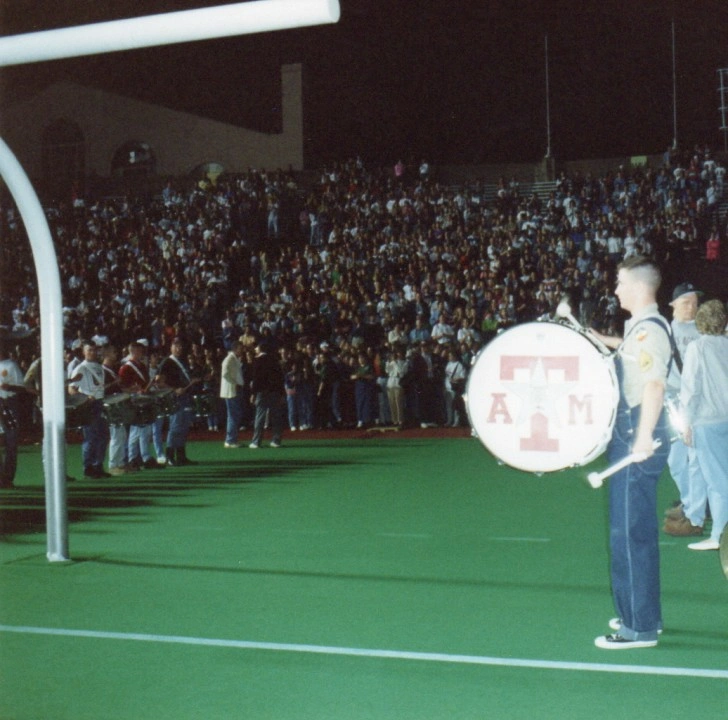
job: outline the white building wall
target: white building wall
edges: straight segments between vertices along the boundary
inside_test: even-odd
[[[57,83],[34,97],[17,103],[6,97],[0,112],[0,132],[29,175],[38,179],[42,171],[42,143],[44,131],[54,120],[63,119],[76,123],[84,134],[86,151],[86,172],[108,177],[115,150],[128,141],[143,141],[150,145],[157,160],[158,175],[183,175],[204,162],[219,162],[227,171],[240,172],[252,167],[269,169],[284,168],[303,169],[302,85],[300,64],[282,66],[282,134],[261,133],[72,83]]]

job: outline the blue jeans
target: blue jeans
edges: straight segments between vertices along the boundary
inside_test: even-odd
[[[303,415],[302,408],[302,402],[301,395],[297,392],[286,396],[289,427],[294,430],[304,424],[302,419]]]
[[[142,426],[134,425],[130,426],[128,441],[128,456],[129,462],[133,462],[140,458],[145,462],[152,458],[150,450],[150,446],[152,442],[152,424]]]
[[[694,448],[686,446],[682,440],[678,438],[672,442],[668,462],[668,466],[672,477],[678,489],[685,513],[694,525],[701,525],[703,522],[694,522],[694,518],[700,519],[701,514],[704,515],[706,498],[705,491],[705,483],[696,456]],[[695,494],[694,489],[703,491]]]
[[[243,410],[240,395],[232,398],[226,398],[225,402],[227,413],[225,442],[229,444],[235,444],[238,439],[238,434],[241,422]]]
[[[180,409],[177,412],[169,416],[169,427],[167,439],[167,449],[172,450],[180,449],[184,448],[192,421],[192,416],[191,399],[189,395],[181,395]]]
[[[374,418],[374,399],[376,386],[373,381],[361,380],[357,380],[354,387],[357,419],[358,423],[368,424],[372,422]]]
[[[102,466],[106,450],[107,424],[102,415],[102,403],[98,400],[93,400],[91,409],[92,415],[92,422],[82,427],[82,455],[84,468],[97,467]]]
[[[164,446],[163,433],[165,418],[161,418],[156,418],[152,425],[152,439],[156,454],[158,458],[164,458]]]
[[[712,516],[711,539],[719,543],[723,531],[728,521],[728,422],[693,426],[693,441],[697,458],[707,490],[707,496]]]
[[[126,426],[122,425],[109,425],[110,436],[109,453],[109,468],[115,468],[121,467],[126,464],[127,454],[127,446],[128,434]]]
[[[312,428],[314,424],[314,387],[311,382],[305,381],[300,385],[298,390],[300,406],[299,423]]]
[[[272,441],[276,444],[281,442],[285,412],[285,403],[283,394],[279,392],[266,391],[257,393],[255,397],[255,410],[254,433],[252,443],[260,445],[265,427],[266,417],[269,417],[272,434]]]
[[[616,611],[623,624],[619,634],[629,640],[655,640],[662,625],[660,597],[660,578],[657,509],[657,482],[666,464],[669,451],[669,441],[664,413],[653,435],[663,443],[650,459],[640,463],[632,463],[611,477],[609,483],[611,573],[612,591]],[[630,453],[639,421],[639,406],[631,410],[620,407],[608,451],[609,463],[613,464]]]

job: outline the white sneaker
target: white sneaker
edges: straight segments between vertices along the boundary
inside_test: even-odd
[[[239,448],[240,447],[240,443],[236,442],[235,443],[231,443],[225,442],[224,444],[224,448],[228,448],[230,449],[235,448]]]
[[[597,637],[594,642],[595,646],[601,649],[616,650],[620,650],[644,648],[656,647],[659,641],[655,640],[629,640],[618,634],[611,634]]]
[[[158,456],[157,459],[158,464],[162,465],[166,465],[167,461],[167,460],[166,456],[162,455],[163,456]]]
[[[281,444],[276,442],[271,442],[269,446],[269,447],[274,448],[280,448],[281,446]]]
[[[248,447],[251,449],[258,449],[259,447],[260,446],[256,443],[250,443],[250,444]]]
[[[711,550],[720,550],[720,543],[710,538],[707,538],[699,542],[689,544],[688,548],[692,550],[702,551]]]

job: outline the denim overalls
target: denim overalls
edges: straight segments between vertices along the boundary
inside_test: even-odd
[[[631,464],[611,477],[609,487],[610,519],[611,580],[615,608],[622,623],[621,636],[629,640],[655,640],[662,625],[660,594],[657,506],[657,483],[666,463],[669,452],[669,437],[666,413],[663,409],[652,437],[660,440],[661,445],[649,459],[643,462]],[[615,355],[615,366],[620,389],[620,398],[613,433],[607,451],[610,464],[617,462],[629,454],[638,428],[641,405],[629,409],[623,391],[624,361],[618,351]],[[669,331],[658,318],[644,318],[655,322]]]

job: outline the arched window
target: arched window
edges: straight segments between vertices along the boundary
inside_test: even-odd
[[[226,171],[223,165],[217,162],[208,162],[199,165],[193,169],[190,174],[196,183],[206,185],[210,184],[214,186],[217,182],[218,177]]]
[[[75,122],[64,119],[57,119],[44,129],[42,140],[42,171],[44,179],[52,186],[58,188],[70,187],[73,183],[81,180],[85,173],[85,145],[83,132]]]
[[[153,151],[147,143],[138,141],[130,141],[125,143],[116,150],[112,160],[111,173],[113,177],[134,179],[154,175],[156,171],[156,159]]]

